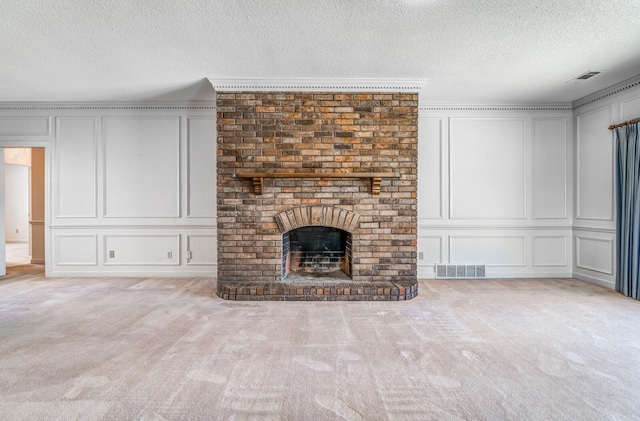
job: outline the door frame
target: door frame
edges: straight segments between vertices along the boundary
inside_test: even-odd
[[[44,187],[44,207],[44,231],[45,243],[44,247],[45,265],[45,276],[48,276],[51,270],[50,235],[49,222],[50,224],[51,194],[51,165],[52,161],[51,152],[52,141],[48,140],[0,140],[0,149],[4,152],[4,148],[44,148],[45,155],[44,172],[45,176]],[[2,224],[0,240],[0,246],[5,251],[0,262],[0,274],[6,273],[6,236],[4,232],[5,217],[6,207],[4,189],[5,178],[4,153],[0,154],[3,161],[1,168],[0,181],[2,184],[0,191],[0,205],[2,208],[0,211],[2,217],[0,221]]]

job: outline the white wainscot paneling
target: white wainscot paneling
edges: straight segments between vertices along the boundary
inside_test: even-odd
[[[188,118],[188,184],[187,217],[216,217],[216,142],[215,138],[216,128],[216,122],[214,118]]]
[[[449,236],[450,263],[455,264],[485,264],[497,266],[525,266],[526,262],[526,248],[524,236],[489,236],[485,237],[477,236]]]
[[[577,218],[581,219],[604,220],[613,221],[614,163],[613,137],[612,133],[608,128],[612,120],[612,106],[607,107],[577,116]]]
[[[534,236],[532,240],[533,242],[533,247],[532,266],[567,266],[567,236]]]
[[[31,136],[50,135],[50,117],[0,117],[0,136]]]
[[[105,250],[105,265],[126,265],[130,266],[137,265],[179,265],[180,235],[106,235],[104,238]]]
[[[442,161],[442,119],[438,118],[420,118],[419,123],[420,127],[419,136],[418,159],[418,217],[428,219],[438,219],[442,218],[443,193],[442,182],[443,184]]]
[[[621,120],[619,123],[637,118],[640,116],[640,95],[628,99],[621,102]]]
[[[576,235],[576,267],[602,273],[604,274],[613,275],[614,261],[614,239],[598,238],[581,235]]]
[[[217,262],[217,237],[214,235],[187,235],[187,250],[191,252],[191,258],[187,260],[188,265],[215,265]]]
[[[533,218],[567,218],[567,154],[566,119],[534,119],[533,124]]]
[[[54,197],[55,202],[56,216],[60,218],[75,217],[97,217],[96,141],[95,130],[96,118],[88,118],[57,118],[56,131],[56,187],[57,193]]]
[[[418,252],[419,254],[418,265],[434,265],[443,261],[442,236],[418,236]]]
[[[97,236],[92,234],[54,234],[55,250],[55,265],[60,266],[93,266],[97,265]]]
[[[178,117],[108,117],[103,120],[105,199],[105,217],[180,217],[179,187],[180,183],[179,161],[180,157],[180,126]]]
[[[450,218],[455,219],[519,219],[525,217],[525,146],[524,119],[466,118],[451,118],[450,123],[450,150],[449,154],[450,182]]]

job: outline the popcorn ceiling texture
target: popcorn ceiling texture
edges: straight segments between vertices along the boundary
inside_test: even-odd
[[[229,93],[221,92],[217,94],[218,174],[218,282],[280,282],[282,269],[282,231],[276,216],[282,212],[311,206],[312,217],[317,209],[324,213],[343,210],[357,215],[357,227],[343,224],[353,235],[352,281],[360,282],[416,281],[417,185],[417,140],[418,94],[392,93],[298,93],[264,92]],[[373,196],[369,179],[315,179],[275,178],[265,179],[262,196],[254,194],[251,181],[232,176],[237,172],[398,172],[401,177],[383,179],[380,194]]]
[[[220,1],[201,0],[167,1],[5,0],[0,2],[1,101],[168,101],[213,100],[213,93],[204,78],[367,79],[419,79],[428,81],[426,101],[569,102],[637,75],[640,68],[640,39],[637,28],[640,0],[541,0],[521,1],[487,0],[471,2],[458,0],[318,0]],[[565,83],[588,70],[607,70],[583,85]]]

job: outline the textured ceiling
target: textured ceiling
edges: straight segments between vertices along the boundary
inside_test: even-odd
[[[422,100],[437,102],[568,102],[640,74],[640,0],[298,0],[165,0],[3,0],[0,4],[0,102],[29,101],[179,101],[212,99],[212,88],[205,79],[418,79],[427,81]],[[607,71],[583,84],[567,84],[571,79],[589,70]]]

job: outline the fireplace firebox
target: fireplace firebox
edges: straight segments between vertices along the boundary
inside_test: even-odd
[[[351,271],[351,257],[352,243],[351,234],[338,228],[319,226],[309,226],[298,228],[283,234],[283,264],[282,279],[293,278],[315,278],[343,280],[350,279]]]

